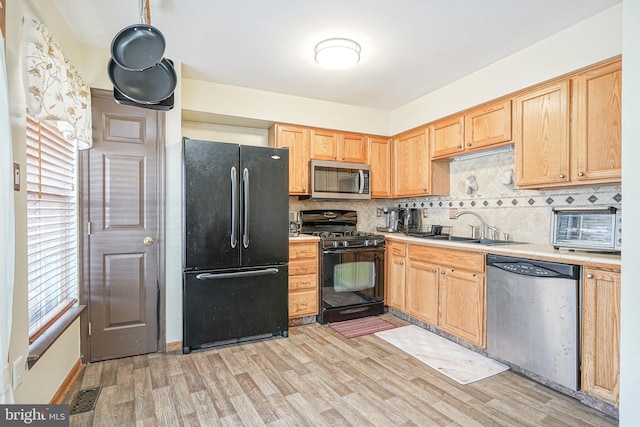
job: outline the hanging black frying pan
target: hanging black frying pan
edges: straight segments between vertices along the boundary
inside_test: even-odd
[[[177,77],[172,62],[166,58],[162,60],[156,65],[143,71],[131,71],[120,67],[113,58],[109,61],[108,68],[108,74],[111,81],[115,88],[123,95],[132,101],[143,104],[156,104],[166,99],[172,95],[177,85]]]
[[[111,54],[114,61],[118,66],[126,70],[133,71],[143,71],[155,66],[162,61],[164,55],[166,44],[165,38],[160,31],[151,25],[143,24],[139,24],[129,26],[121,30],[114,38],[111,45]]]

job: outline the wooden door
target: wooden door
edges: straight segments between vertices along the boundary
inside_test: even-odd
[[[484,274],[440,267],[440,310],[439,325],[442,329],[479,346],[485,346],[484,335],[485,302],[484,281]]]
[[[516,181],[517,186],[536,188],[568,183],[569,179],[569,84],[568,80],[564,80],[515,97],[514,130]]]
[[[617,405],[619,401],[620,361],[620,273],[601,270],[585,267],[583,274],[582,342],[582,377],[581,382],[583,391],[589,394]]]
[[[446,157],[464,151],[464,116],[461,115],[439,121],[431,125],[432,142],[432,158],[437,158]]]
[[[279,148],[289,148],[289,195],[309,195],[309,128],[288,125],[276,124],[269,129],[269,145]]]
[[[421,128],[416,130],[405,133],[397,137],[393,141],[393,177],[392,181],[393,185],[393,196],[398,197],[428,195],[430,190],[429,185],[430,168],[428,146],[428,128]]]
[[[438,267],[434,265],[417,260],[409,259],[407,265],[407,269],[405,310],[410,315],[434,326],[438,326],[438,312],[439,296],[438,273]]]
[[[394,242],[388,242],[386,246],[386,262],[385,301],[386,305],[393,307],[404,312],[405,286],[405,244]]]
[[[158,351],[161,280],[160,249],[162,206],[163,141],[164,115],[155,111],[116,104],[110,92],[94,91],[92,96],[93,146],[83,157],[84,180],[83,187],[86,222],[84,244],[85,280],[88,284],[89,360],[96,361],[154,352]]]
[[[368,137],[368,158],[367,162],[370,166],[370,185],[372,198],[391,198],[391,143],[388,137]]]
[[[310,158],[318,160],[329,160],[333,161],[338,160],[338,143],[339,135],[335,132],[330,130],[312,129],[311,132],[311,149]]]
[[[511,100],[507,100],[479,107],[465,114],[465,124],[464,128],[465,132],[465,149],[468,150],[483,148],[509,142],[511,139]]]
[[[366,163],[367,157],[366,155],[367,151],[367,140],[365,136],[360,134],[350,134],[346,133],[341,135],[341,141],[339,153],[341,161],[356,163]]]
[[[574,119],[575,129],[573,141],[572,152],[576,159],[575,173],[571,178],[578,181],[621,182],[621,102],[622,74],[621,61],[617,61],[585,72],[575,77],[575,97],[576,105]]]

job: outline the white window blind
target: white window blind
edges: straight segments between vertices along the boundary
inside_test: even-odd
[[[74,303],[77,297],[77,236],[76,177],[76,150],[73,144],[64,138],[55,121],[40,121],[27,116],[27,218],[28,258],[28,316],[29,332],[32,342],[36,338],[65,311]]]

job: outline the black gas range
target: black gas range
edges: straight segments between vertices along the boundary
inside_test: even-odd
[[[349,210],[304,210],[300,212],[301,229],[301,233],[320,237],[323,249],[332,248],[336,249],[343,248],[349,248],[372,247],[384,246],[384,236],[369,232],[357,231],[357,212]]]
[[[382,314],[384,306],[384,236],[373,233],[357,231],[357,212],[349,210],[304,210],[300,212],[301,233],[314,235],[320,237],[322,249],[320,276],[320,312],[316,319],[321,323],[334,322],[375,315]]]

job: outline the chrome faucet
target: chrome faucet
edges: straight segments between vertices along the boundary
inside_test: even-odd
[[[474,212],[470,211],[463,211],[461,212],[460,212],[455,215],[455,219],[457,219],[461,216],[466,214],[474,216],[480,220],[480,239],[484,239],[485,237],[485,222],[482,217],[478,214]]]

